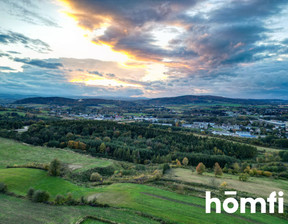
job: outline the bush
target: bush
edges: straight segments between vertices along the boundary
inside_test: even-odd
[[[146,167],[144,165],[140,164],[136,164],[135,169],[138,170],[146,170]]]
[[[169,164],[165,163],[163,166],[163,174],[165,174],[169,169],[170,171],[170,167]]]
[[[122,175],[129,176],[127,175],[132,175],[136,173],[135,170],[125,169],[123,170],[121,170]]]
[[[110,142],[111,140],[111,138],[107,136],[103,138],[103,141],[106,142]]]
[[[268,171],[263,171],[262,175],[267,177],[271,177],[272,175],[272,173]]]
[[[7,193],[8,189],[7,190],[7,185],[4,183],[0,182],[0,193]]]
[[[65,204],[66,200],[64,196],[63,195],[59,195],[59,193],[56,197],[54,202],[56,203],[54,204],[61,205]]]
[[[196,172],[201,175],[205,172],[206,167],[205,166],[201,161],[197,166],[196,168]]]
[[[257,170],[256,173],[257,176],[259,176],[263,174],[263,171],[261,170]]]
[[[233,165],[233,169],[235,173],[239,173],[240,169],[240,167],[238,163],[234,163]]]
[[[176,163],[177,167],[181,167],[182,166],[181,162],[177,159],[176,158]]]
[[[239,180],[244,182],[248,181],[249,175],[246,173],[242,173],[241,175],[240,173]]]
[[[50,164],[49,169],[48,171],[49,175],[54,176],[59,176],[60,174],[61,163],[58,159],[54,159]]]
[[[155,170],[153,173],[153,179],[154,177],[156,181],[157,180],[161,179],[162,175],[162,172],[159,170]]]
[[[288,172],[286,171],[284,172],[282,172],[278,174],[278,176],[279,178],[288,179]]]
[[[48,201],[50,197],[49,193],[45,191],[44,191],[39,190],[35,191],[32,197],[32,201],[35,202],[46,202]]]
[[[243,172],[245,173],[249,173],[251,168],[249,167],[251,166],[247,166],[244,170]]]
[[[228,184],[227,185],[227,181],[226,183],[225,181],[221,183],[220,187],[222,188],[226,188]]]
[[[29,188],[28,193],[27,191],[27,195],[28,199],[32,200],[32,198],[35,192],[34,188]]]
[[[95,181],[93,182],[100,181],[102,182],[102,176],[97,172],[93,173],[92,173],[90,177],[90,181]]]
[[[67,195],[66,200],[66,204],[69,205],[76,205],[77,203],[78,202],[74,199],[73,198],[71,193],[69,192]]]

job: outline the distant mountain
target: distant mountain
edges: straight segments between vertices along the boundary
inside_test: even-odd
[[[39,104],[56,105],[68,105],[73,104],[78,101],[77,100],[69,98],[59,97],[35,97],[31,98],[27,98],[18,100],[13,103],[16,104]]]
[[[124,107],[126,106],[147,105],[153,105],[157,106],[168,105],[175,105],[198,104],[239,104],[252,105],[275,104],[288,104],[288,100],[270,99],[246,99],[228,98],[216,96],[202,95],[204,96],[190,95],[185,96],[171,97],[149,99],[133,100],[135,101],[127,100],[119,100],[103,99],[99,98],[95,99],[91,98],[78,99],[74,99],[61,97],[36,97],[23,99],[14,101],[14,104],[36,104],[57,105],[62,106],[66,105],[71,106],[96,106],[100,104],[111,104]]]
[[[96,99],[92,99],[88,98],[84,99],[75,99],[60,97],[32,97],[34,98],[29,98],[18,100],[15,101],[14,104],[40,104],[51,105],[66,106],[64,105],[73,106],[96,106],[100,104],[110,104],[122,106],[135,106],[136,104],[135,102],[119,100]]]
[[[154,105],[175,105],[196,104],[226,104],[224,103],[231,104],[250,104],[254,105],[263,104],[277,104],[288,103],[288,101],[281,100],[275,99],[246,99],[228,98],[216,96],[204,95],[185,95],[185,96],[157,98],[146,100],[142,100],[141,102],[145,104]]]
[[[7,104],[12,103],[16,100],[32,97],[37,97],[34,95],[26,95],[14,94],[10,94],[0,93],[0,104]]]

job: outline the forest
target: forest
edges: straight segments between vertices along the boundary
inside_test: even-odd
[[[167,163],[177,159],[181,160],[185,157],[189,158],[190,165],[196,165],[200,162],[205,162],[207,167],[211,167],[217,162],[223,167],[226,163],[230,164],[238,161],[238,160],[254,158],[257,154],[257,149],[255,147],[239,143],[235,143],[215,138],[199,137],[188,132],[180,131],[173,131],[171,127],[161,127],[150,124],[125,124],[107,121],[67,120],[56,121],[50,120],[42,121],[33,121],[35,122],[28,121],[23,123],[30,124],[28,131],[21,133],[8,130],[12,127],[19,128],[23,122],[10,122],[6,121],[6,129],[1,129],[0,134],[3,137],[12,138],[29,144],[43,146],[63,148],[69,148],[78,152],[87,153],[96,156],[108,157],[142,164],[155,163]]]

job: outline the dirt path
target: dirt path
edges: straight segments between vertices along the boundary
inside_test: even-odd
[[[204,211],[205,209],[205,207],[201,205],[196,204],[182,201],[175,199],[170,198],[162,196],[149,193],[143,192],[140,193],[146,195],[153,197],[155,197],[157,198],[174,202],[178,203],[195,207],[203,208]],[[248,223],[264,224],[264,223],[247,218],[245,218],[241,216],[233,214],[222,212],[233,217],[237,217],[235,218],[240,219],[246,221]],[[213,209],[211,209],[214,213],[216,210],[212,208]]]

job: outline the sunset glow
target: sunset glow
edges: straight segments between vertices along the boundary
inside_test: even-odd
[[[94,1],[82,0],[22,1],[0,1],[1,12],[0,31],[0,69],[3,91],[18,91],[18,83],[22,83],[22,89],[25,93],[30,91],[41,94],[55,94],[42,91],[40,81],[33,83],[34,80],[51,80],[55,88],[73,90],[75,95],[94,95],[100,85],[104,95],[109,95],[112,90],[127,94],[125,97],[135,96],[144,97],[171,96],[187,94],[210,94],[227,96],[242,97],[254,94],[256,98],[287,98],[287,88],[283,84],[287,78],[288,29],[285,25],[288,9],[287,2],[262,2],[258,0],[246,1],[157,1]],[[251,8],[255,9],[252,13]]]
[[[87,76],[89,77],[84,78],[76,78],[71,80],[70,82],[75,83],[83,84],[93,86],[110,86],[115,87],[119,86],[128,87],[140,87],[140,85],[126,83],[118,80],[113,79],[101,78],[103,77],[95,78],[90,77],[90,79],[88,74]]]

